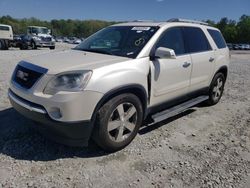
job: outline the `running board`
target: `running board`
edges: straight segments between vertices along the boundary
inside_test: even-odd
[[[177,115],[183,112],[189,108],[198,104],[208,99],[210,97],[203,95],[185,102],[178,105],[165,110],[158,113],[152,115],[152,119],[155,121],[151,124],[154,124],[169,118]]]

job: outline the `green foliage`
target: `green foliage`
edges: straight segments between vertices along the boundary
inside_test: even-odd
[[[15,34],[19,34],[26,33],[27,26],[37,25],[38,26],[44,26],[52,29],[53,35],[58,36],[71,36],[82,37],[86,38],[95,32],[103,28],[115,23],[117,22],[110,22],[98,20],[70,20],[72,19],[64,20],[58,20],[44,21],[34,18],[15,19],[10,16],[2,16],[0,19],[0,24],[7,24],[12,26]],[[242,15],[238,22],[229,19],[225,17],[223,18],[217,23],[211,20],[206,20],[206,22],[215,27],[219,28],[228,43],[250,43],[250,16],[246,15]]]
[[[103,28],[113,24],[116,22],[111,22],[96,20],[70,20],[72,19],[64,20],[60,20],[42,21],[38,19],[34,18],[25,19],[15,19],[9,16],[3,16],[1,17],[0,18],[0,23],[3,24],[11,25],[15,34],[22,34],[27,32],[27,26],[43,26],[47,27],[52,30],[53,35],[58,36],[67,36],[84,37],[84,38]]]
[[[250,16],[244,15],[242,16],[241,16],[239,21],[237,24],[237,22],[233,20],[229,20],[229,19],[225,17],[221,19],[218,23],[208,20],[207,23],[218,28],[222,33],[225,39],[228,43],[250,43]]]

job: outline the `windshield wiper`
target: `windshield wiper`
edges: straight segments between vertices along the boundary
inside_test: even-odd
[[[78,50],[90,52],[98,53],[110,55],[114,55],[112,53],[107,51],[96,49],[87,49],[75,48]]]

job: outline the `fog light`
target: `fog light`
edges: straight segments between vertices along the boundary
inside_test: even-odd
[[[62,114],[59,108],[55,107],[54,107],[49,110],[51,111],[49,111],[51,116],[56,119],[60,119],[62,116]]]

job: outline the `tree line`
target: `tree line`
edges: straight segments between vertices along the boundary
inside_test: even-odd
[[[53,35],[58,36],[69,36],[81,37],[85,38],[89,36],[95,32],[103,28],[118,22],[113,22],[98,20],[74,20],[70,19],[64,20],[65,19],[57,20],[45,21],[34,18],[15,19],[10,16],[2,16],[0,19],[0,23],[10,25],[13,27],[14,34],[21,34],[26,33],[27,27],[33,25],[49,27],[52,31]],[[219,22],[215,22],[211,20],[204,20],[209,24],[220,29],[225,39],[229,43],[250,43],[250,16],[246,15],[242,15],[238,21],[232,20],[226,17],[222,18]]]
[[[206,20],[206,22],[215,27],[216,27],[221,30],[222,33],[225,39],[228,43],[250,43],[250,16],[246,15],[242,15],[239,20],[238,22],[234,20],[229,19],[226,17],[222,18],[219,22],[216,23],[216,22],[210,20]]]

